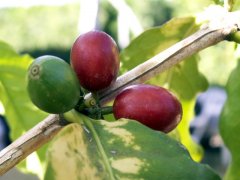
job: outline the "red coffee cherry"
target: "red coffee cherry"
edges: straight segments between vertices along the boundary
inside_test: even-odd
[[[75,71],[78,77],[80,83],[82,87],[90,91],[98,91],[106,88],[111,85],[111,83],[115,81],[119,70],[119,63],[120,65],[119,56],[119,52],[116,44],[114,40],[107,34],[103,32],[99,31],[91,31],[86,33],[79,36],[74,43],[71,50],[71,65]]]
[[[176,97],[167,90],[161,87],[154,86],[150,85],[146,85],[142,84],[143,85],[134,85],[127,88],[118,94],[114,102],[113,107],[113,113],[116,119],[122,118],[126,118],[138,121],[143,124],[155,130],[164,131],[162,132],[168,133],[176,127],[180,121],[182,116],[182,107],[180,103]]]

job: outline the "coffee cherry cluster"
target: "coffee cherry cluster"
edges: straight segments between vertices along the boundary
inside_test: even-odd
[[[67,64],[64,60],[54,56],[43,56],[38,58],[30,65],[27,78],[28,82],[27,88],[32,102],[40,109],[49,113],[59,114],[64,113],[74,108],[79,111],[93,118],[98,119],[104,118],[103,117],[105,107],[101,107],[99,103],[98,92],[102,91],[110,86],[115,82],[118,74],[120,61],[118,48],[114,40],[107,34],[101,31],[91,31],[79,36],[73,44],[71,51],[70,58],[71,65]],[[175,128],[180,121],[182,116],[182,108],[180,103],[174,95],[167,90],[156,86],[140,84],[127,87],[118,94],[114,101],[114,105],[110,109],[116,119],[126,118],[135,120],[155,130],[159,130],[167,133]],[[94,96],[93,102],[88,100],[84,94],[91,92]],[[109,113],[109,107],[107,112]]]

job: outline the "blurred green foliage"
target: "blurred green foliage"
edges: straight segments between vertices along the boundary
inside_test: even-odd
[[[100,28],[105,32],[109,34],[112,38],[116,40],[117,38],[117,13],[116,9],[106,1],[104,1],[101,3],[101,7],[99,9],[99,14],[98,21],[99,19]]]
[[[174,8],[171,4],[173,3],[171,3],[166,0],[165,1],[161,0],[155,0],[145,1],[141,1],[141,3],[140,4],[138,0],[127,0],[126,2],[128,3],[131,8],[133,8],[134,11],[139,20],[145,29],[153,26],[157,26],[161,25],[172,18],[172,14],[174,10]]]
[[[7,117],[7,121],[9,126],[11,130],[10,132],[11,140],[15,140],[38,123],[47,116],[47,113],[41,111],[34,106],[30,100],[28,94],[26,90],[26,77],[27,69],[32,60],[31,56],[25,55],[21,56],[16,53],[9,45],[5,43],[0,41],[0,100],[4,107],[5,113],[4,115]],[[44,165],[45,159],[46,146],[40,149],[27,158],[26,157],[26,161],[23,161],[17,166],[24,170],[28,167],[31,161],[31,157],[35,159],[31,162],[34,162],[28,170],[29,171],[37,174],[41,174],[42,165]]]
[[[19,53],[27,53],[35,57],[45,54],[55,55],[69,61],[69,54],[71,46],[78,34],[78,24],[80,5],[76,3],[59,6],[37,6],[26,8],[4,8],[0,9],[0,20],[1,24],[0,33],[0,39],[11,44]],[[155,0],[143,1],[140,3],[136,0],[126,0],[126,1],[137,17],[144,29],[148,29],[154,26],[159,26],[174,17],[182,17],[196,14],[203,11],[208,6],[216,3],[223,4],[223,0],[198,0],[194,1],[184,0],[175,1],[169,0]],[[208,79],[211,84],[217,84],[224,85],[230,72],[236,66],[236,61],[232,61],[234,48],[232,43],[222,43],[200,53],[201,59],[199,66],[201,72],[206,73]],[[100,6],[98,15],[98,27],[112,36],[117,41],[117,10],[107,1],[100,1]],[[224,49],[228,49],[223,53],[218,53]],[[217,63],[219,68],[212,67]],[[238,7],[237,3],[234,8]],[[211,71],[214,68],[215,70]]]
[[[231,72],[234,68],[236,66],[237,62],[235,51],[235,43],[226,42],[222,42],[219,44],[204,50],[199,53],[201,57],[201,61],[199,61],[199,70],[206,76],[208,80],[211,84],[215,84],[223,86],[225,85],[229,76]]]
[[[8,8],[0,9],[0,20],[1,24],[0,33],[0,39],[5,41],[12,45],[16,50],[20,52],[25,51],[30,51],[38,49],[57,48],[69,48],[75,38],[77,34],[77,25],[79,13],[79,5],[75,4],[70,5],[60,6],[53,7],[41,6],[36,6],[28,8]]]
[[[220,118],[219,127],[220,132],[226,146],[227,146],[231,153],[232,158],[230,164],[226,173],[224,177],[225,180],[238,180],[240,176],[240,170],[239,172],[240,164],[240,156],[239,151],[240,147],[239,138],[240,118],[239,120],[240,112],[240,105],[239,107],[240,93],[239,95],[240,87],[239,79],[240,75],[240,62],[238,58],[238,60],[237,67],[232,71],[230,76],[227,82],[226,87],[228,98],[225,104]]]
[[[186,0],[182,0],[176,1],[170,0],[168,1],[172,3],[171,4],[174,10],[173,15],[174,16],[187,16],[202,12],[207,7],[210,5],[215,4],[214,1],[210,0],[196,0],[192,1]]]
[[[78,30],[77,28],[80,8],[79,4],[68,4],[70,5],[58,6],[35,6],[28,8],[18,7],[20,8],[6,8],[0,9],[0,20],[1,24],[0,33],[0,39],[10,43],[17,51],[22,52],[30,51],[38,49],[59,48],[65,48],[69,49],[78,34]],[[144,1],[139,4],[137,0],[129,1],[130,6],[136,14],[143,26],[146,28],[156,25],[160,25],[170,19],[172,10],[166,2],[162,1]],[[117,39],[116,35],[117,27],[117,12],[108,1],[103,1],[100,3],[99,14],[99,24],[100,28],[107,32],[115,39]]]

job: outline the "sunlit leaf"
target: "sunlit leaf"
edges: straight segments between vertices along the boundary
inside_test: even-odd
[[[67,126],[54,139],[49,149],[48,155],[49,161],[47,173],[44,179],[59,180],[69,179],[73,180],[78,179],[184,179],[182,180],[202,179],[206,180],[219,178],[209,167],[195,162],[191,159],[188,153],[183,146],[176,141],[164,134],[150,129],[135,121],[124,119],[113,122],[109,122],[102,120],[94,120],[82,115],[77,116],[84,124],[80,125],[75,123]]]
[[[189,152],[194,160],[198,162],[201,161],[201,160],[203,156],[203,148],[192,139],[189,129],[190,129],[190,120],[191,122],[193,115],[194,117],[194,112],[195,100],[187,101],[182,100],[181,102],[183,107],[183,113],[184,115],[182,120],[178,126],[177,129],[181,143],[185,145],[186,147],[190,147],[192,148],[188,148]]]
[[[199,59],[197,55],[193,55],[185,60],[186,61],[182,62],[164,73],[161,74],[156,77],[152,78],[149,82],[153,84],[161,85],[165,85],[169,89],[173,91],[177,94],[180,99],[189,101],[194,99],[194,101],[197,94],[198,93],[206,90],[208,86],[208,83],[205,77],[199,72],[198,67],[198,59]]]
[[[31,57],[27,55],[20,56],[8,45],[0,41],[0,100],[4,107],[5,111],[5,115],[11,131],[11,139],[14,140],[21,136],[21,135],[34,126],[44,118],[47,114],[42,112],[33,105],[30,100],[27,93],[26,88],[26,77],[27,69],[29,65],[32,61]],[[45,157],[44,155],[44,151],[43,149],[39,151],[38,150],[38,154],[33,162],[37,162],[34,164],[38,164],[41,160],[43,161]],[[32,169],[35,166],[32,164]],[[33,154],[31,157],[35,156]],[[32,160],[28,160],[28,162]]]
[[[239,179],[240,175],[240,156],[239,152],[240,146],[239,136],[240,122],[240,108],[239,104],[240,100],[240,84],[239,80],[240,74],[240,61],[239,61],[237,66],[230,76],[226,87],[228,96],[221,115],[219,124],[220,132],[225,144],[231,152],[232,158],[231,162],[229,166],[226,174],[225,177],[226,180],[235,180]]]
[[[121,63],[122,63],[121,70],[123,72],[133,68],[139,64],[145,61],[174,44],[181,40],[185,37],[196,31],[198,27],[195,23],[195,18],[191,17],[186,18],[175,18],[171,20],[162,26],[149,29],[144,32],[130,43],[128,47],[123,50],[120,55]]]

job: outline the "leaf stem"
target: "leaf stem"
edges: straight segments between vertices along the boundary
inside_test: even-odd
[[[112,114],[113,112],[113,107],[111,106],[107,106],[105,107],[101,107],[101,114],[104,115]]]
[[[77,111],[73,110],[70,111],[65,113],[64,112],[63,117],[69,122],[82,124],[84,122],[80,119],[82,118],[78,118],[79,114],[78,116]]]

